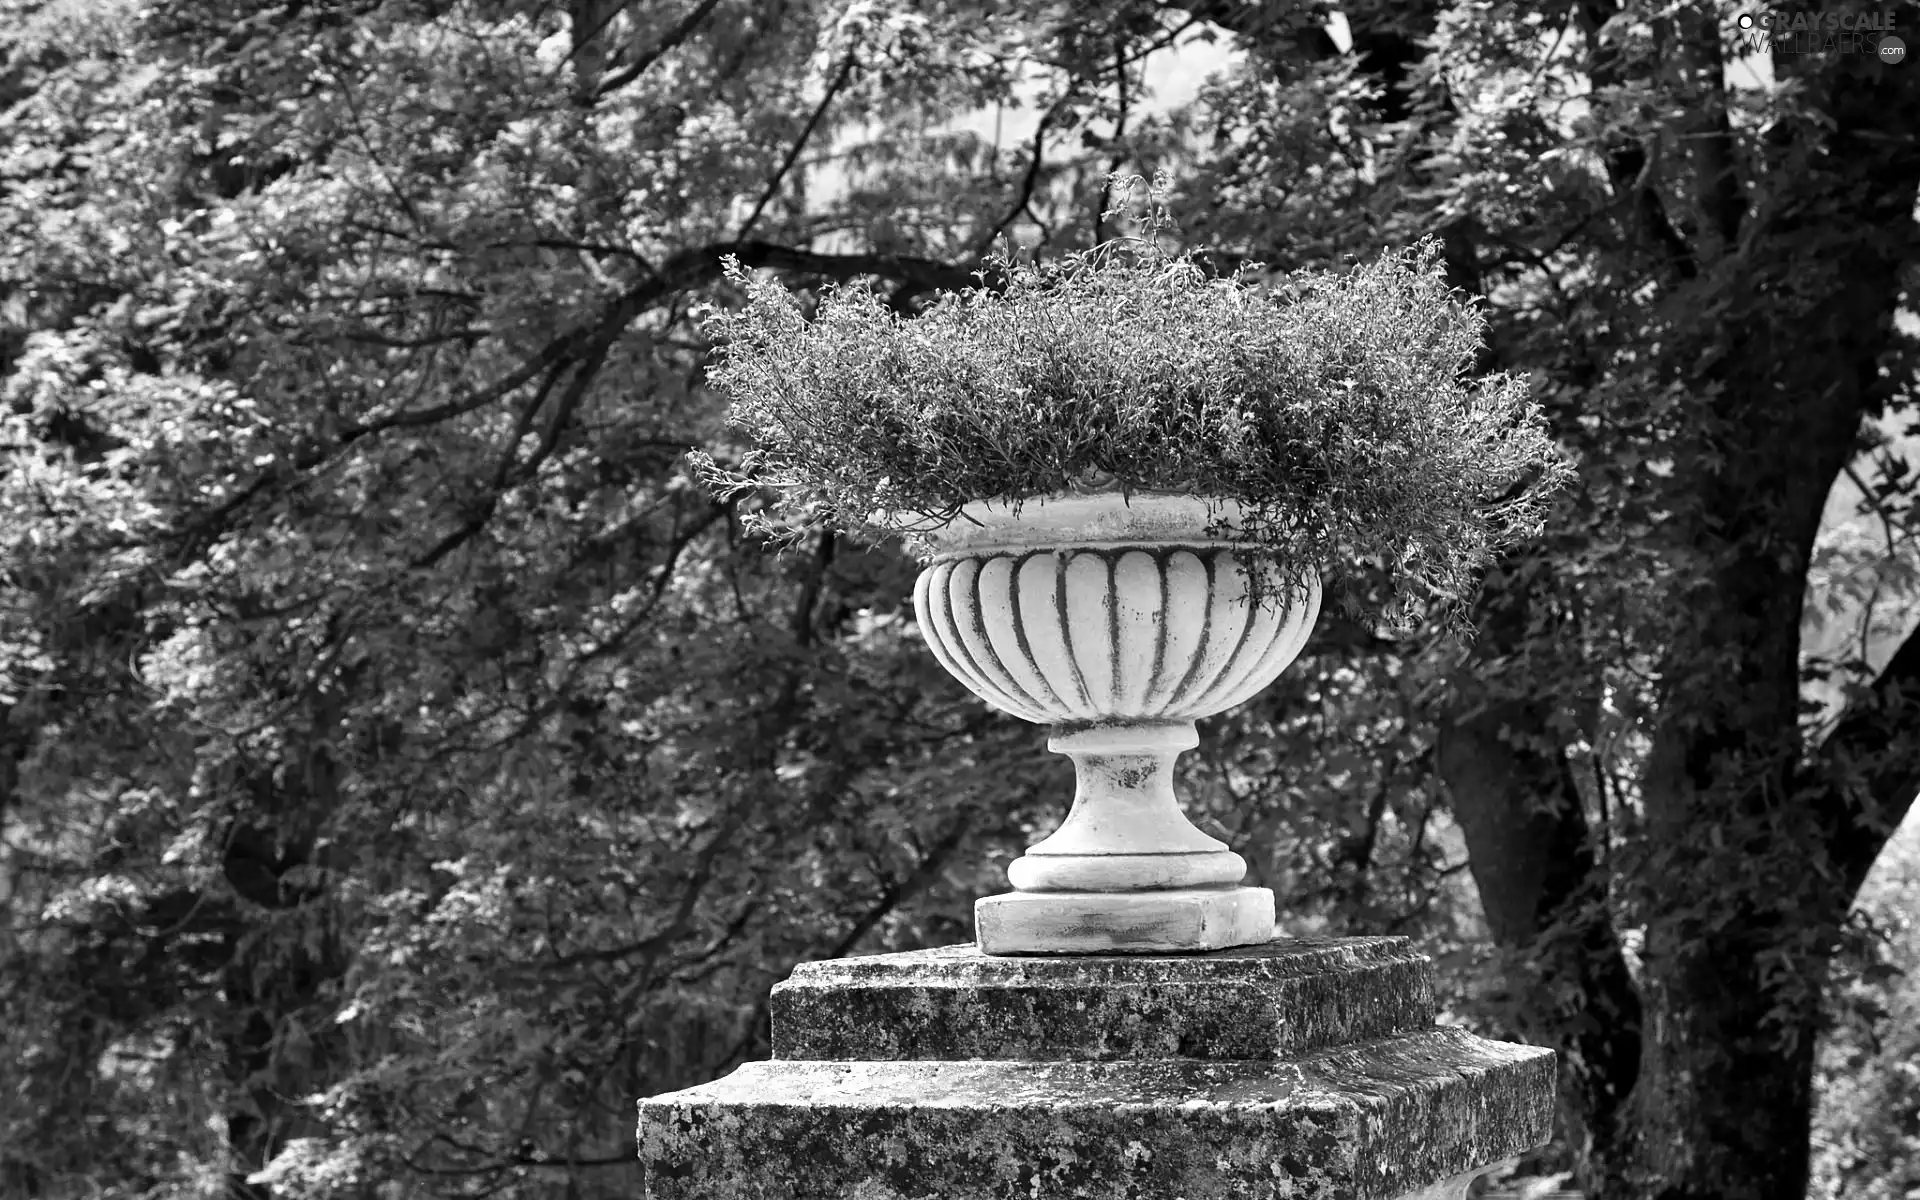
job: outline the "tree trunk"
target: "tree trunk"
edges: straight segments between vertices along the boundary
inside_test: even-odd
[[[1754,219],[1738,256],[1701,259],[1726,301],[1722,321],[1701,323],[1708,389],[1681,456],[1703,465],[1675,502],[1690,511],[1675,563],[1693,562],[1665,598],[1663,688],[1644,787],[1648,843],[1639,872],[1648,923],[1642,984],[1649,1017],[1635,1104],[1637,1191],[1664,1200],[1802,1200],[1807,1183],[1814,1047],[1829,959],[1854,892],[1893,826],[1861,834],[1855,797],[1838,796],[1801,761],[1799,646],[1806,572],[1830,484],[1855,451],[1859,425],[1892,397],[1892,379],[1881,374],[1903,269],[1920,248],[1912,217],[1920,157],[1911,123],[1888,116],[1920,102],[1910,76],[1883,70],[1872,87],[1827,68],[1809,98],[1836,121],[1816,165],[1801,165],[1789,134],[1775,138],[1773,169],[1755,190]],[[1699,216],[1725,233],[1739,221],[1703,208]],[[1888,764],[1909,789],[1920,762]],[[1694,166],[1713,174],[1714,156],[1700,152]],[[1715,180],[1701,181],[1700,195],[1724,193]]]

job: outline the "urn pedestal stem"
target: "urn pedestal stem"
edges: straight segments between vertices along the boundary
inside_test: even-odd
[[[1072,757],[1076,771],[1076,792],[1069,815],[1055,833],[1032,846],[1008,868],[1009,881],[1020,891],[1139,891],[1176,888],[1227,887],[1239,883],[1247,869],[1243,858],[1194,826],[1182,811],[1173,787],[1173,765],[1178,753],[1198,746],[1198,734],[1192,722],[1126,724],[1054,733],[1048,749]]]

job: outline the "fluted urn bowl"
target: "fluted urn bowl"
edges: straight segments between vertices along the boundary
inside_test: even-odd
[[[936,554],[918,579],[915,598],[919,627],[940,663],[985,703],[1019,718],[1054,727],[1048,747],[1075,760],[1077,785],[1073,807],[1060,828],[1010,865],[1015,892],[978,901],[975,927],[988,954],[1195,950],[1264,942],[1272,936],[1274,900],[1267,889],[1240,887],[1246,862],[1184,817],[1172,785],[1174,757],[1198,744],[1195,721],[1244,702],[1272,682],[1298,654],[1317,617],[1321,590],[1316,574],[1289,572],[1238,532],[1239,506],[1194,496],[1094,494],[974,504],[930,537]]]

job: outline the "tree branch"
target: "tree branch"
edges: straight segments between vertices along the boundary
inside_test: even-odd
[[[850,77],[855,63],[853,55],[849,52],[817,105],[761,195],[752,212],[741,228],[738,238],[745,239],[756,226],[766,207],[777,194],[787,175],[817,129],[830,105]]]
[[[531,480],[542,463],[551,455],[568,423],[606,359],[611,345],[610,341],[597,347],[578,368],[566,391],[562,395],[534,452],[513,474],[511,482],[518,483]]]
[[[1043,113],[1035,129],[1030,159],[1018,195],[1004,217],[991,228],[981,241],[977,252],[984,254],[991,249],[994,241],[1015,218],[1030,205],[1043,163],[1045,138],[1066,97],[1062,97]]]
[[[810,646],[814,640],[813,616],[825,574],[834,557],[836,540],[832,530],[824,530],[818,535],[815,552],[805,571],[790,623],[792,636],[800,647]]]
[[[969,272],[934,259],[892,254],[823,254],[762,241],[738,240],[693,248],[672,257],[605,307],[596,323],[582,325],[554,339],[502,379],[446,403],[419,410],[402,411],[344,427],[330,443],[311,443],[216,505],[187,516],[163,539],[174,544],[175,562],[190,562],[211,545],[251,501],[290,484],[298,475],[331,462],[358,441],[393,429],[425,427],[472,412],[502,399],[544,372],[552,373],[523,416],[526,420],[540,405],[565,363],[583,363],[534,457],[521,470],[524,479],[551,450],[611,345],[636,318],[679,294],[718,279],[724,258],[733,254],[746,266],[784,269],[842,280],[868,274],[891,278],[914,290],[967,288],[976,282]],[[471,517],[412,565],[431,567],[483,528],[507,479],[496,476],[494,494]]]
[[[556,956],[539,964],[539,970],[546,971],[586,963],[610,962],[638,956],[655,960],[669,945],[685,936],[699,901],[713,878],[719,854],[730,845],[739,825],[731,805],[716,824],[721,825],[695,857],[687,884],[671,914],[659,928],[647,936],[626,944]],[[650,968],[641,972],[643,981],[651,976]]]
[[[590,356],[597,345],[612,342],[635,319],[679,294],[714,281],[722,274],[722,259],[733,254],[746,266],[783,269],[841,280],[868,274],[896,280],[916,290],[961,290],[978,283],[967,270],[925,257],[887,254],[824,254],[754,239],[706,244],[675,255],[608,305],[597,322],[579,327],[553,339],[504,378],[445,403],[422,409],[397,412],[344,427],[331,442],[310,445],[257,477],[225,500],[185,518],[167,538],[177,544],[176,559],[187,562],[212,543],[248,503],[304,472],[326,464],[361,439],[395,429],[424,427],[470,413],[500,400],[556,365]]]
[[[1658,245],[1677,274],[1685,280],[1698,274],[1692,249],[1668,216],[1653,181],[1655,160],[1643,143],[1620,138],[1608,145],[1603,156],[1614,193],[1629,204],[1641,231]],[[1581,0],[1573,7],[1588,47],[1588,71],[1594,93],[1605,93],[1624,86],[1620,47],[1601,40],[1601,28],[1621,10],[1617,0]]]
[[[882,919],[920,891],[944,868],[971,828],[971,817],[963,813],[955,823],[927,852],[920,862],[905,878],[890,881],[884,886],[878,899],[830,949],[824,958],[835,959],[843,957]]]
[[[493,473],[491,486],[496,493],[507,483],[513,472],[514,457],[518,446],[530,431],[538,412],[543,406],[564,370],[557,365],[547,376],[534,396],[523,409],[508,440],[505,450]]]
[[[633,82],[667,52],[684,42],[717,6],[719,0],[703,0],[653,46],[643,53],[632,63],[602,81],[594,96],[597,101]]]
[[[843,957],[884,918],[925,887],[944,867],[962,843],[971,827],[971,817],[965,814],[933,845],[912,872],[903,879],[890,881],[883,887],[876,901],[819,960],[831,960]],[[770,1012],[770,996],[763,992],[753,1015],[746,1023],[748,1032],[730,1048],[719,1066],[724,1067],[738,1061],[752,1046],[759,1036]]]
[[[1732,133],[1726,95],[1725,64],[1718,23],[1719,10],[1705,6],[1682,5],[1674,18],[1679,43],[1677,50],[1696,95],[1686,136],[1693,167],[1695,198],[1707,259],[1717,260],[1735,247],[1746,206],[1745,194],[1735,165]]]

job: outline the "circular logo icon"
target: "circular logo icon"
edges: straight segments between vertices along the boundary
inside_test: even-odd
[[[1888,34],[1880,40],[1878,55],[1882,63],[1892,65],[1902,62],[1906,55],[1906,46],[1904,40],[1896,35]]]
[[[1750,14],[1741,14],[1736,21],[1740,29],[1751,29],[1755,23],[1755,18]]]

